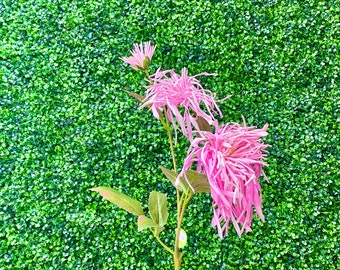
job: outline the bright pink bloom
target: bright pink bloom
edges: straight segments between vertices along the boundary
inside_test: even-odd
[[[197,76],[208,75],[216,75],[214,74],[203,73],[190,77],[189,78],[187,70],[183,68],[181,76],[172,70],[160,71],[160,68],[151,77],[151,85],[146,87],[147,91],[145,101],[141,108],[150,105],[154,116],[158,119],[160,118],[159,111],[163,111],[163,106],[165,109],[165,114],[173,125],[175,130],[180,129],[185,136],[192,140],[193,138],[192,129],[198,130],[199,129],[196,118],[199,116],[205,119],[211,125],[214,121],[213,113],[217,113],[222,116],[222,114],[215,101],[215,95],[210,90],[204,89],[196,78]],[[200,108],[201,104],[205,108],[207,112],[205,112]],[[183,110],[180,109],[182,106]]]
[[[242,126],[236,123],[227,124],[219,127],[215,121],[215,133],[207,132],[200,133],[202,137],[196,139],[192,142],[186,160],[185,158],[183,169],[179,177],[185,175],[185,171],[189,169],[195,163],[198,172],[206,174],[210,185],[211,193],[213,200],[213,206],[214,216],[212,220],[212,226],[217,226],[219,235],[222,239],[224,234],[228,235],[228,228],[230,219],[240,237],[244,231],[251,231],[251,225],[254,205],[257,216],[259,216],[263,222],[264,218],[261,207],[262,203],[261,187],[258,180],[262,172],[262,165],[268,165],[263,161],[266,157],[262,152],[268,146],[260,142],[260,138],[267,135],[267,124],[261,129],[256,129],[253,127]]]
[[[134,49],[130,51],[132,55],[133,56],[128,57],[124,57],[120,58],[122,60],[127,63],[131,65],[132,68],[139,70],[147,70],[149,66],[155,50],[156,46],[151,46],[150,41],[148,41],[143,44],[144,43],[140,43],[140,45],[136,44],[134,44]]]

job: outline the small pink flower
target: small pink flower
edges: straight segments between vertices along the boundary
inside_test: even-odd
[[[128,57],[124,57],[120,58],[122,60],[127,63],[131,65],[131,67],[137,70],[146,70],[148,69],[154,53],[156,46],[151,46],[150,41],[148,41],[143,44],[144,43],[140,43],[140,45],[136,44],[134,44],[134,49],[130,51],[132,55],[133,56]]]
[[[228,235],[228,228],[230,219],[240,237],[244,231],[250,232],[254,205],[257,214],[263,222],[264,218],[261,207],[262,203],[261,187],[258,180],[261,174],[263,174],[262,165],[268,165],[263,161],[266,157],[262,152],[268,146],[259,141],[262,137],[267,135],[267,124],[261,129],[256,129],[253,127],[242,126],[236,123],[227,124],[219,127],[215,121],[215,134],[206,131],[201,133],[201,137],[195,139],[192,143],[184,163],[183,169],[179,177],[185,176],[185,171],[191,168],[195,162],[198,172],[206,174],[210,185],[211,193],[213,200],[213,208],[214,216],[212,220],[212,226],[217,226],[219,235],[222,239],[224,234]]]
[[[172,70],[160,71],[160,68],[150,78],[151,85],[146,87],[147,91],[145,101],[141,108],[150,105],[154,116],[158,119],[160,118],[159,111],[163,111],[163,106],[165,109],[165,113],[167,117],[173,125],[175,130],[180,129],[185,136],[192,140],[193,138],[193,129],[198,130],[197,117],[202,117],[211,125],[214,121],[213,113],[217,113],[221,116],[223,116],[215,101],[215,95],[209,90],[203,88],[196,77],[204,75],[217,75],[215,74],[202,73],[191,77],[188,74],[187,70],[183,67],[181,76]],[[201,104],[205,108],[207,112],[204,112],[201,108]]]

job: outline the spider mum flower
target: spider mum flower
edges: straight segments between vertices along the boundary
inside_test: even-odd
[[[209,90],[203,88],[196,77],[204,75],[217,75],[215,74],[202,73],[189,77],[187,70],[183,67],[181,76],[172,70],[162,71],[159,68],[150,78],[151,85],[146,87],[147,89],[146,95],[144,103],[141,107],[150,106],[154,116],[158,119],[160,119],[159,113],[165,109],[165,114],[172,124],[175,130],[181,130],[183,134],[191,140],[193,139],[193,129],[200,130],[196,119],[199,117],[203,118],[211,125],[214,121],[213,112],[222,116],[222,114],[215,101],[215,95]],[[200,105],[205,108],[207,112],[203,111]]]
[[[122,60],[127,63],[131,65],[131,67],[137,70],[147,70],[149,67],[155,50],[156,46],[151,46],[151,45],[150,41],[146,41],[148,42],[138,44],[134,44],[134,49],[130,51],[132,55],[133,56],[128,57],[124,57],[120,58]]]
[[[185,171],[189,169],[195,164],[198,172],[206,174],[210,185],[211,194],[213,201],[213,208],[214,216],[212,220],[212,227],[217,226],[219,237],[223,238],[224,234],[228,236],[228,228],[230,219],[240,237],[244,231],[250,232],[254,205],[256,213],[263,222],[264,218],[261,207],[262,203],[261,187],[258,180],[262,172],[262,165],[268,165],[264,162],[265,156],[262,151],[268,146],[260,142],[260,138],[267,135],[267,124],[261,129],[257,129],[253,127],[242,126],[236,123],[227,124],[220,127],[215,123],[215,133],[207,132],[202,132],[202,137],[196,139],[192,142],[186,160],[185,158],[183,169],[179,177],[185,176]]]

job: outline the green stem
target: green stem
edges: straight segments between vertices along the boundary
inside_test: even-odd
[[[155,231],[150,228],[154,235],[154,236],[157,240],[163,247],[163,248],[169,252],[169,253],[174,254],[174,251],[169,248],[159,237],[155,232]]]
[[[179,239],[182,221],[184,216],[184,213],[188,203],[192,196],[193,195],[188,196],[188,192],[187,192],[181,196],[178,189],[176,189],[177,205],[177,226],[175,239],[174,250],[172,250],[163,242],[161,240],[156,232],[151,229],[154,235],[157,240],[169,253],[173,254],[175,270],[180,270],[180,267],[183,255],[179,251]],[[164,114],[160,114],[160,121],[164,128],[166,129],[171,152],[174,171],[177,175],[178,174],[175,155],[173,142],[171,133],[171,129],[169,124],[169,120],[166,114],[166,107],[164,107]],[[144,70],[146,76],[152,85],[152,79],[151,79],[148,71]],[[165,122],[164,120],[165,117]]]
[[[173,256],[174,260],[174,264],[175,270],[179,270],[182,258],[182,256],[179,251],[179,238],[181,226],[182,218],[183,218],[181,213],[182,211],[182,201],[183,197],[180,198],[180,194],[178,189],[176,189],[177,205],[177,226],[175,240]],[[170,146],[174,171],[177,175],[177,169],[176,160],[175,156],[174,149],[169,122],[169,121],[165,111],[164,115],[165,119],[165,124],[163,119],[161,119],[161,121],[167,132]],[[166,108],[163,109],[166,110]]]
[[[150,75],[148,71],[149,70],[144,70],[145,73],[147,78],[151,81]]]
[[[183,256],[179,251],[179,240],[181,227],[185,212],[188,204],[193,195],[193,193],[189,190],[183,194],[182,194],[179,205],[178,210],[177,225],[175,241],[173,257],[174,257],[174,268],[175,270],[179,270],[181,265],[182,257]]]
[[[171,129],[170,129],[168,117],[165,114],[166,124],[166,128],[168,136],[170,147],[172,158],[174,170],[174,171],[177,175],[177,168],[175,156],[173,144],[171,133]]]
[[[177,205],[177,224],[175,240],[174,246],[174,250],[169,253],[173,253],[174,265],[174,270],[180,270],[180,267],[183,255],[179,251],[179,240],[182,223],[187,206],[189,202],[193,195],[193,192],[189,189],[181,195],[178,189],[176,189]],[[160,119],[161,122],[164,128],[166,129],[171,152],[174,171],[177,175],[178,174],[176,161],[173,142],[171,133],[171,129],[169,124],[169,120],[166,114],[166,109],[164,106],[164,113]],[[171,250],[167,247],[164,247],[161,241],[159,241],[167,251]],[[146,73],[147,77],[148,75],[147,71]],[[164,120],[165,117],[165,122]],[[156,238],[158,241],[157,237]]]

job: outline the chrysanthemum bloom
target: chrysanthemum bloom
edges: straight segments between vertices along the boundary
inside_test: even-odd
[[[193,136],[192,129],[199,129],[197,121],[197,117],[201,117],[211,124],[214,122],[214,113],[218,114],[222,116],[222,114],[216,103],[215,96],[211,91],[203,88],[196,77],[204,75],[217,75],[215,74],[202,73],[189,77],[187,70],[183,67],[181,76],[172,70],[160,71],[160,68],[151,77],[151,85],[146,87],[147,91],[145,101],[141,107],[150,106],[154,116],[158,119],[160,118],[159,112],[165,110],[165,114],[173,126],[175,130],[180,129],[185,136],[192,140]],[[206,113],[201,107],[201,106],[206,109]]]
[[[242,126],[236,123],[224,125],[220,127],[215,122],[215,130],[214,134],[210,132],[202,132],[200,138],[196,138],[191,144],[186,160],[185,158],[183,169],[179,177],[185,176],[185,171],[189,169],[195,164],[198,172],[206,174],[210,185],[211,194],[213,201],[213,208],[214,216],[212,220],[212,226],[217,226],[219,235],[222,239],[225,233],[227,236],[229,221],[231,220],[239,236],[245,231],[251,231],[251,225],[254,205],[256,213],[263,222],[264,218],[261,207],[262,203],[261,187],[258,180],[262,172],[262,166],[267,164],[263,161],[266,157],[262,151],[268,146],[260,142],[260,138],[267,135],[267,124],[261,129],[257,129],[253,127]]]
[[[134,44],[134,48],[131,52],[132,56],[128,57],[124,57],[120,58],[122,60],[127,63],[131,65],[131,67],[137,70],[146,70],[148,69],[152,59],[156,46],[151,46],[150,41],[146,41],[148,42],[138,44]]]

